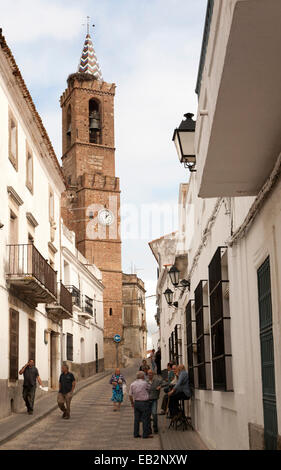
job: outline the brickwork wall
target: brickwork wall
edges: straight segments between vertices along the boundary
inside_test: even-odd
[[[116,347],[113,341],[114,333],[123,336],[122,303],[122,279],[121,256],[120,221],[120,197],[119,180],[115,175],[114,120],[114,105],[115,85],[97,81],[81,74],[74,74],[68,78],[68,87],[61,97],[62,117],[63,152],[63,170],[69,186],[62,199],[62,216],[67,227],[76,233],[77,247],[88,260],[96,265],[103,272],[104,296],[104,340],[105,368],[114,367],[116,363]],[[89,101],[92,97],[99,102],[101,117],[101,144],[94,144],[89,142]],[[99,210],[106,207],[114,213],[114,222],[109,226],[103,226],[98,223],[98,214]],[[67,139],[68,121],[68,109],[71,105],[71,142]],[[122,365],[122,343],[119,347],[119,365]],[[111,308],[112,315],[109,314]]]

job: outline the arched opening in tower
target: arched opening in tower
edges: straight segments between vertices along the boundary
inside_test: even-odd
[[[71,144],[71,105],[69,105],[67,111],[67,119],[66,128],[66,132],[67,148],[69,148]]]
[[[92,98],[89,102],[89,142],[92,143],[101,144],[101,127],[100,110],[100,106],[98,101]]]

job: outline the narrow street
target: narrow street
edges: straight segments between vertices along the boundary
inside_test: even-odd
[[[61,420],[61,413],[58,408],[44,419],[0,447],[1,450],[95,450],[99,449],[108,450],[161,450],[160,439],[156,434],[153,439],[134,439],[133,434],[133,418],[134,414],[127,394],[120,412],[113,412],[111,400],[111,389],[108,376],[89,386],[75,395],[72,401],[72,411],[70,420]],[[136,366],[132,366],[124,370],[128,386],[135,379]],[[26,415],[27,421],[30,416]]]

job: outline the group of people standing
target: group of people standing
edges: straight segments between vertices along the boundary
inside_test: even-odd
[[[191,398],[191,393],[189,385],[188,374],[183,365],[176,365],[170,362],[167,364],[168,376],[167,380],[163,379],[160,373],[155,372],[152,367],[153,361],[150,356],[151,363],[151,367],[149,367],[147,360],[143,360],[138,372],[137,371],[136,380],[130,385],[129,394],[130,403],[134,410],[134,438],[140,438],[140,423],[143,422],[143,429],[142,438],[153,438],[152,429],[155,434],[158,433],[158,402],[160,395],[161,387],[164,391],[160,414],[166,414],[170,418],[175,417],[179,412],[179,400],[187,400]],[[124,398],[124,389],[126,385],[125,377],[120,373],[120,369],[116,369],[110,380],[113,390],[111,399],[114,406],[114,411],[119,411]]]
[[[129,398],[134,411],[134,438],[140,438],[140,423],[143,422],[143,438],[153,438],[152,427],[154,433],[158,433],[158,402],[160,395],[161,388],[163,388],[164,394],[162,401],[160,414],[167,414],[171,419],[179,413],[179,400],[190,400],[191,394],[189,385],[188,374],[183,365],[176,365],[170,362],[167,364],[168,376],[167,380],[163,379],[158,363],[157,357],[153,349],[150,359],[150,367],[146,359],[143,360],[137,373],[135,381],[130,385],[129,394]],[[75,376],[69,371],[68,365],[63,364],[59,381],[59,390],[57,398],[58,406],[62,412],[62,418],[66,419],[70,419],[70,406],[76,384]],[[33,414],[34,401],[37,381],[42,387],[42,382],[40,378],[38,370],[35,366],[34,362],[31,358],[26,365],[18,373],[24,376],[23,391],[23,397],[27,408],[28,414]],[[109,379],[112,386],[112,395],[113,409],[115,412],[120,411],[126,389],[126,380],[118,367]]]

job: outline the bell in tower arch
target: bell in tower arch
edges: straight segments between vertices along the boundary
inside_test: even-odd
[[[89,139],[90,143],[96,143],[100,144],[101,142],[101,124],[99,104],[96,100],[92,99],[89,102]]]
[[[89,126],[90,130],[100,130],[100,115],[98,111],[95,110],[90,114],[89,119]]]

